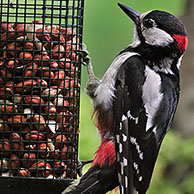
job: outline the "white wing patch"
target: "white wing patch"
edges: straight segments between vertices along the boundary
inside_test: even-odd
[[[128,120],[127,119],[127,118],[124,114],[122,117],[122,121]]]
[[[127,166],[128,165],[128,161],[124,156],[123,158],[123,162],[124,166]]]
[[[116,57],[112,64],[111,65],[106,72],[102,79],[100,84],[97,88],[95,92],[95,94],[96,98],[93,100],[94,106],[101,104],[103,105],[104,109],[108,109],[112,104],[112,100],[114,96],[115,87],[114,89],[115,81],[116,81],[115,78],[117,74],[118,70],[125,61],[131,57],[135,55],[139,55],[138,53],[132,52],[124,52],[124,53]]]
[[[139,167],[137,163],[135,162],[134,161],[133,166],[135,170],[137,175],[139,175]]]
[[[128,188],[128,178],[129,177],[125,176],[125,188]]]
[[[120,142],[119,144],[119,153],[122,153],[123,149],[123,146]]]
[[[124,188],[121,184],[121,194],[124,194]]]
[[[140,176],[139,179],[140,183],[142,180],[142,176]]]
[[[143,153],[140,148],[140,146],[137,142],[137,139],[134,137],[130,136],[130,141],[133,146],[134,144],[137,151],[138,155],[139,153],[139,157],[142,161],[143,159]]]
[[[146,78],[145,82],[143,86],[143,90],[142,97],[144,105],[146,110],[147,116],[148,117],[146,127],[146,131],[150,129],[153,125],[152,121],[158,109],[163,98],[163,95],[160,90],[161,86],[161,78],[158,73],[157,73],[151,69],[147,66],[146,65],[145,74]]]
[[[123,135],[123,142],[126,142],[127,140],[127,136],[125,134],[121,134]]]
[[[122,130],[122,122],[120,122],[120,128],[118,129]]]

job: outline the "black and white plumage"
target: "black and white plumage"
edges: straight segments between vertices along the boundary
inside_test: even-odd
[[[187,45],[187,37],[184,25],[174,16],[166,12],[160,11],[152,11],[142,14],[126,6],[119,3],[120,8],[133,20],[135,27],[134,39],[133,43],[119,53],[101,80],[97,79],[94,75],[90,61],[88,61],[88,73],[89,77],[86,91],[92,100],[98,123],[98,128],[103,138],[107,133],[111,133],[116,143],[116,154],[115,163],[117,167],[117,171],[121,194],[133,194],[137,191],[140,194],[145,194],[149,186],[153,170],[162,141],[170,126],[176,109],[179,97],[179,70],[182,57]]]
[[[120,105],[113,101],[113,108],[116,115],[114,117],[116,126],[117,148],[119,154],[117,159],[120,164],[119,174],[121,185],[121,193],[125,193],[125,186],[128,190],[129,180],[123,176],[128,177],[129,170],[124,173],[125,168],[129,168],[128,160],[130,159],[134,175],[134,179],[133,181],[136,189],[141,193],[145,193],[148,187],[159,149],[164,136],[169,128],[177,105],[179,92],[179,87],[176,80],[170,79],[165,74],[161,74],[156,73],[147,66],[145,66],[140,56],[134,56],[125,61],[117,75],[116,87],[120,89],[115,94],[116,98],[122,100]],[[132,76],[128,76],[129,74],[138,76],[138,80]],[[130,150],[131,155],[128,154]]]

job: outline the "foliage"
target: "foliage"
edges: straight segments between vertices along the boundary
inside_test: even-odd
[[[152,181],[150,191],[147,193],[151,194],[158,193],[164,194],[166,193],[175,194],[194,194],[194,187],[193,183],[194,177],[194,136],[189,139],[183,139],[179,133],[172,130],[168,132],[168,133],[163,143],[155,169],[154,174]]]
[[[79,137],[80,135],[79,148],[79,155],[81,160],[88,160],[92,159],[99,144],[100,140],[98,136],[97,130],[95,126],[95,124],[91,117],[93,109],[92,111],[92,108],[91,103],[89,99],[84,92],[83,90],[81,93],[80,116],[80,132],[81,130]]]

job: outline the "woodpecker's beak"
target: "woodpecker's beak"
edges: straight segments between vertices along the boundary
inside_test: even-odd
[[[127,6],[120,3],[118,3],[119,7],[131,18],[136,25],[138,25],[140,23],[140,19],[141,13]]]

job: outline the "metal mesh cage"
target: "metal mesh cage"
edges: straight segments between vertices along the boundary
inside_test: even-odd
[[[14,180],[14,185],[17,181],[28,180],[54,180],[71,180],[76,178],[77,164],[78,135],[79,113],[80,74],[81,66],[79,52],[81,48],[82,39],[83,15],[83,0],[0,0],[1,5],[0,10],[0,174],[0,186],[3,180]]]

